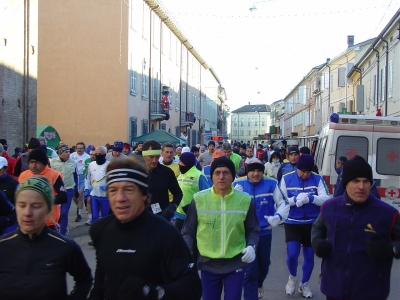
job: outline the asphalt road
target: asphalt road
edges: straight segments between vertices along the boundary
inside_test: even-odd
[[[297,292],[292,296],[287,296],[284,291],[289,275],[286,264],[286,251],[284,239],[284,230],[283,226],[273,229],[273,235],[271,259],[271,264],[268,276],[264,283],[264,300],[305,299]],[[79,223],[74,222],[75,216],[71,215],[73,204],[70,211],[70,230],[69,237],[74,239],[80,245],[91,268],[94,276],[95,266],[95,252],[94,248],[88,245],[89,238],[88,234],[89,226],[85,226],[83,222]],[[388,300],[400,300],[400,260],[395,260],[392,267],[391,286],[391,291]],[[313,299],[325,299],[325,296],[320,292],[319,287],[318,279],[321,262],[321,259],[315,257],[315,263],[313,272],[309,282],[310,288],[313,294]],[[298,277],[301,278],[301,273],[302,255],[300,255],[299,260],[298,273]],[[72,277],[68,277],[68,285],[70,291],[73,285]],[[360,272],[362,272],[362,266],[360,266]]]

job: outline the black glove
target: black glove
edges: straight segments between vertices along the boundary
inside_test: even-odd
[[[383,237],[377,234],[375,234],[371,239],[366,242],[366,250],[369,256],[373,259],[379,261],[388,260],[393,258],[394,254],[392,245],[385,241]]]
[[[77,191],[74,192],[74,197],[77,198],[79,198],[79,192]]]
[[[154,286],[148,283],[140,277],[130,277],[123,282],[120,287],[118,297],[119,300],[133,300],[131,299],[140,300],[158,300],[158,293]]]
[[[161,215],[169,221],[173,217],[176,210],[176,204],[172,203],[171,203],[162,211]]]
[[[312,247],[317,257],[324,258],[329,256],[332,249],[332,246],[330,242],[325,239],[322,239],[316,238],[312,240]]]

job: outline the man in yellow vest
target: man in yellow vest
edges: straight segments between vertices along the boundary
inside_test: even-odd
[[[242,161],[241,156],[233,152],[232,149],[231,145],[228,143],[224,143],[222,146],[222,151],[224,151],[225,156],[230,159],[233,163],[235,168],[235,171],[236,175],[240,176],[245,175],[246,171],[245,166]]]
[[[198,268],[201,272],[202,288],[202,300],[220,299],[223,286],[229,287],[224,290],[225,299],[236,300],[241,299],[244,276],[243,268],[254,260],[256,248],[258,244],[260,228],[255,209],[250,196],[246,193],[232,189],[232,183],[235,177],[235,167],[232,161],[224,156],[212,161],[210,173],[213,183],[213,187],[199,192],[195,194],[187,212],[187,217],[182,232],[185,242],[193,254],[195,240],[199,251],[198,262]]]
[[[175,219],[176,217],[175,225],[178,230],[181,231],[184,222],[186,218],[186,213],[195,193],[210,188],[210,186],[204,173],[198,170],[195,164],[196,160],[195,155],[191,152],[186,152],[181,154],[179,162],[178,161],[179,166],[180,174],[177,179],[183,194],[183,197],[175,213]]]

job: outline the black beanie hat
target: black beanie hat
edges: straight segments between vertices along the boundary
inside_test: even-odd
[[[28,161],[32,160],[32,159],[40,162],[44,165],[46,166],[48,163],[48,157],[46,153],[42,148],[36,148],[30,152]]]
[[[40,147],[40,141],[36,138],[31,138],[28,144],[28,149],[35,149]]]
[[[373,177],[372,173],[372,169],[370,165],[368,163],[363,157],[356,155],[351,159],[344,163],[342,174],[342,181],[341,181],[343,188],[346,188],[346,185],[352,180],[359,177],[363,178],[367,178],[371,183],[372,184]]]
[[[304,154],[299,157],[299,158],[296,165],[297,169],[301,170],[302,171],[312,171],[314,167],[314,157],[309,154]]]
[[[232,161],[228,158],[224,156],[223,157],[215,158],[211,164],[210,173],[211,180],[214,172],[216,168],[221,167],[227,167],[232,174],[232,183],[235,179],[236,174],[235,171],[235,167]]]

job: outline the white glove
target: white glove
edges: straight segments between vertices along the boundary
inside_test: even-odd
[[[234,188],[234,189],[239,191],[243,191],[243,187],[239,184],[237,184]]]
[[[278,215],[273,215],[275,216],[264,216],[264,217],[268,222],[270,225],[266,228],[269,229],[275,227],[279,225],[280,219]]]
[[[250,263],[254,261],[256,255],[255,252],[254,248],[251,246],[247,246],[244,250],[243,248],[242,254],[244,254],[241,259],[243,262]]]
[[[301,194],[297,195],[296,200],[296,206],[299,207],[300,207],[305,204],[309,202],[309,195],[306,193],[299,193]]]

